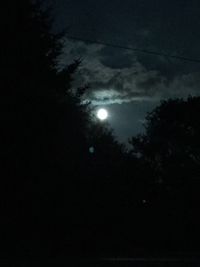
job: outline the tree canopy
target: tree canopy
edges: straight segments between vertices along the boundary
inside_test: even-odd
[[[90,231],[85,235],[86,228],[92,225],[92,220],[98,222],[98,216],[99,207],[92,204],[99,201],[102,205],[106,205],[100,193],[107,178],[114,175],[114,167],[115,161],[110,160],[113,156],[119,161],[122,156],[123,150],[121,146],[110,131],[93,120],[91,106],[82,103],[82,96],[87,88],[85,84],[74,93],[71,87],[73,76],[80,64],[79,60],[70,61],[64,69],[58,71],[57,64],[58,57],[62,51],[62,35],[54,34],[51,29],[51,20],[48,13],[40,5],[38,1],[24,1],[11,5],[10,1],[5,2],[1,14],[3,18],[2,48],[1,97],[1,111],[2,131],[1,154],[3,161],[3,170],[4,174],[1,178],[2,224],[10,233],[4,244],[6,254],[14,252],[19,255],[23,255],[25,246],[27,249],[27,257],[33,254],[54,252],[70,249],[67,244],[73,245],[89,238]],[[89,149],[91,145],[95,147],[95,152],[92,156]],[[95,216],[92,216],[92,209],[96,209]],[[95,196],[95,191],[99,197]],[[15,237],[15,242],[11,242]]]

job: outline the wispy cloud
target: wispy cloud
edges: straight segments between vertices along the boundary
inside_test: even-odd
[[[59,63],[61,67],[71,62],[77,58],[81,58],[83,61],[79,70],[76,74],[73,84],[74,88],[84,84],[89,84],[90,88],[85,96],[85,100],[91,101],[94,105],[111,104],[116,103],[120,104],[135,101],[157,101],[160,99],[178,97],[186,97],[189,95],[199,95],[200,78],[200,73],[178,74],[169,80],[168,77],[155,68],[156,69],[150,70],[146,69],[144,65],[140,63],[135,54],[129,51],[117,50],[109,49],[102,45],[91,44],[87,44],[83,42],[73,41],[66,39],[64,52]]]

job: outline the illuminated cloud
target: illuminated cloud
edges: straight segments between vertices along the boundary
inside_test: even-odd
[[[104,105],[119,103],[117,104],[127,103],[135,101],[153,101],[157,102],[162,99],[172,97],[186,97],[189,95],[199,95],[198,84],[200,87],[200,73],[180,74],[170,79],[159,71],[155,70],[148,70],[139,62],[134,54],[129,51],[118,50],[114,58],[112,53],[102,45],[90,44],[86,44],[83,42],[71,41],[66,38],[64,54],[60,61],[60,67],[70,63],[77,58],[81,58],[83,62],[75,76],[73,87],[75,88],[88,83],[89,88],[85,96],[85,101],[90,101],[95,105]],[[112,62],[112,57],[115,60]]]

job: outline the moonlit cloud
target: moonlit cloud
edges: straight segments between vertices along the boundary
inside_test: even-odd
[[[129,51],[117,50],[119,54],[115,54],[115,63],[115,67],[112,67],[112,53],[110,56],[104,45],[86,44],[83,42],[66,40],[64,54],[60,63],[61,67],[67,64],[77,58],[81,58],[83,61],[81,66],[75,76],[74,82],[73,84],[74,88],[84,84],[88,84],[90,88],[85,95],[85,101],[90,101],[95,105],[105,105],[118,103],[119,104],[137,101],[148,101],[157,102],[162,99],[172,97],[186,97],[189,95],[199,95],[198,85],[200,85],[200,77],[199,73],[180,74],[170,79],[162,74],[157,70],[148,70],[139,62],[134,54]],[[127,53],[129,59],[126,66]],[[117,60],[122,62],[117,65]]]

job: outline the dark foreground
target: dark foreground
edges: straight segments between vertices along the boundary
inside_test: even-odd
[[[73,259],[55,259],[39,260],[41,259],[33,260],[26,260],[20,259],[17,261],[13,261],[12,266],[67,266],[72,267],[70,266],[93,267],[194,267],[199,266],[200,262],[200,258],[196,257],[189,258],[185,257],[162,258],[104,258],[92,259],[94,258],[88,259],[79,259],[78,257]],[[2,260],[0,261],[1,266],[11,266],[10,263],[12,261]]]

